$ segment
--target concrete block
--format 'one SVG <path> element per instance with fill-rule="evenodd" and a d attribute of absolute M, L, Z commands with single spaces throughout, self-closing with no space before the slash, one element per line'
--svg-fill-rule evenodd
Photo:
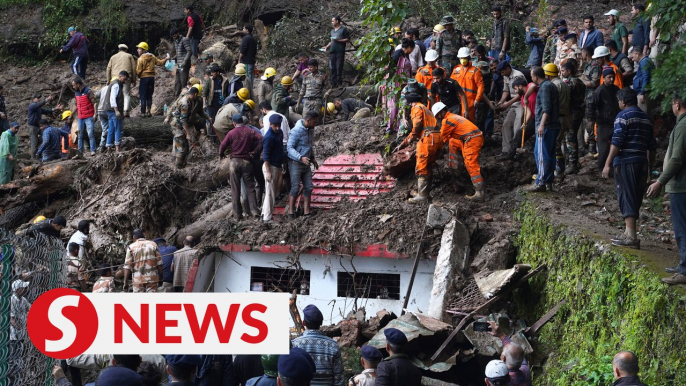
<path fill-rule="evenodd" d="M 437 259 L 434 273 L 433 284 L 429 306 L 427 314 L 432 317 L 450 324 L 450 319 L 445 312 L 454 289 L 456 280 L 460 279 L 464 280 L 463 273 L 468 264 L 469 254 L 469 244 L 470 240 L 469 233 L 464 224 L 454 219 L 445 226 Z"/>

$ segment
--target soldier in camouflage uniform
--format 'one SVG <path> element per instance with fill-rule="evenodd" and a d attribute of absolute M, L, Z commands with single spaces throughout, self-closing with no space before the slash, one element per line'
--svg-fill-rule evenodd
<path fill-rule="evenodd" d="M 563 19 L 561 19 L 556 21 L 548 32 L 550 35 L 548 36 L 544 50 L 543 59 L 543 63 L 550 63 L 554 61 L 556 57 L 557 53 L 556 52 L 559 38 L 557 30 L 558 28 L 567 27 L 566 21 Z"/>
<path fill-rule="evenodd" d="M 199 94 L 198 88 L 192 87 L 188 92 L 188 94 L 179 101 L 173 114 L 173 119 L 171 123 L 173 134 L 173 148 L 176 161 L 176 167 L 180 169 L 186 167 L 186 162 L 189 152 L 189 140 L 193 140 L 194 136 L 195 128 L 193 124 L 190 120 L 192 113 L 193 105 Z"/>
<path fill-rule="evenodd" d="M 454 30 L 454 18 L 449 15 L 443 17 L 440 24 L 444 26 L 445 29 L 439 35 L 436 45 L 436 51 L 438 52 L 439 56 L 438 60 L 439 66 L 444 68 L 447 74 L 451 74 L 453 69 L 458 64 L 457 55 L 459 48 L 463 47 L 462 35 L 460 30 Z"/>
<path fill-rule="evenodd" d="M 597 154 L 595 133 L 593 123 L 592 121 L 588 119 L 590 115 L 588 110 L 591 105 L 591 100 L 595 90 L 599 85 L 602 72 L 602 67 L 596 62 L 598 61 L 592 59 L 593 51 L 592 47 L 588 46 L 582 49 L 582 59 L 585 64 L 581 80 L 586 87 L 585 94 L 586 116 L 584 119 L 584 125 L 587 136 L 588 136 L 587 143 L 589 147 L 588 151 L 593 155 Z"/>
<path fill-rule="evenodd" d="M 309 72 L 304 75 L 301 92 L 296 108 L 299 112 L 300 104 L 304 102 L 304 106 L 302 112 L 302 116 L 306 115 L 308 111 L 315 111 L 319 114 L 323 105 L 323 101 L 326 78 L 326 75 L 318 71 L 318 61 L 315 59 L 310 59 L 308 63 Z"/>
<path fill-rule="evenodd" d="M 153 241 L 145 240 L 142 229 L 135 229 L 133 232 L 133 238 L 134 242 L 127 247 L 125 262 L 123 267 L 125 271 L 124 284 L 124 288 L 127 288 L 127 281 L 130 272 L 132 276 L 133 293 L 146 292 L 157 292 L 158 285 L 163 279 L 162 261 L 157 244 Z"/>

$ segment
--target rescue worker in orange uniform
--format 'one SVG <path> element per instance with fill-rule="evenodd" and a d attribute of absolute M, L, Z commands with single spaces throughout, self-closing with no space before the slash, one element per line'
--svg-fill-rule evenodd
<path fill-rule="evenodd" d="M 416 168 L 415 172 L 418 180 L 418 186 L 417 195 L 409 199 L 408 202 L 413 203 L 423 202 L 428 200 L 430 187 L 431 167 L 435 162 L 439 153 L 443 146 L 439 129 L 436 119 L 428 108 L 420 103 L 421 97 L 419 94 L 411 93 L 405 96 L 407 103 L 411 105 L 411 109 L 412 131 L 408 136 L 400 145 L 397 150 L 401 149 L 411 144 L 413 141 L 418 140 L 416 150 Z"/>
<path fill-rule="evenodd" d="M 479 155 L 484 143 L 484 138 L 482 133 L 476 125 L 459 115 L 450 112 L 443 103 L 439 102 L 432 107 L 432 112 L 437 120 L 442 120 L 442 124 L 440 132 L 442 143 L 449 143 L 449 167 L 457 169 L 460 162 L 459 159 L 463 158 L 466 169 L 470 176 L 476 194 L 465 197 L 471 200 L 482 201 L 485 199 L 483 178 L 482 177 L 479 162 Z"/>
<path fill-rule="evenodd" d="M 425 57 L 426 65 L 418 69 L 415 78 L 417 81 L 424 84 L 427 90 L 428 94 L 428 100 L 427 107 L 431 107 L 431 85 L 433 81 L 433 69 L 439 68 L 437 63 L 438 57 L 438 52 L 434 50 L 427 50 Z"/>
<path fill-rule="evenodd" d="M 614 84 L 620 89 L 624 88 L 623 87 L 623 80 L 622 73 L 618 66 L 614 64 L 611 60 L 611 54 L 608 48 L 604 46 L 600 46 L 595 48 L 593 57 L 591 58 L 597 61 L 601 68 L 610 67 L 614 70 L 615 76 L 615 80 Z M 604 83 L 603 82 L 603 78 L 601 75 L 600 84 Z"/>
<path fill-rule="evenodd" d="M 485 89 L 482 73 L 479 68 L 472 65 L 470 58 L 470 49 L 467 47 L 462 47 L 458 52 L 458 57 L 460 64 L 455 67 L 451 75 L 451 79 L 455 80 L 462 88 L 466 94 L 468 107 L 467 108 L 469 121 L 476 123 L 476 104 L 480 101 L 487 103 L 491 109 L 495 109 L 491 101 L 484 95 Z"/>

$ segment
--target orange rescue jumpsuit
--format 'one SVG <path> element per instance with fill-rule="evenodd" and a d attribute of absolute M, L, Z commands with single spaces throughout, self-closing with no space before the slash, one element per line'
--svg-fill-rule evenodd
<path fill-rule="evenodd" d="M 415 78 L 417 81 L 424 84 L 427 90 L 428 96 L 428 102 L 427 102 L 429 109 L 431 106 L 431 85 L 433 81 L 433 77 L 432 73 L 435 68 L 442 68 L 439 66 L 432 67 L 428 64 L 419 68 L 417 71 Z"/>
<path fill-rule="evenodd" d="M 615 73 L 615 77 L 614 84 L 615 85 L 620 89 L 624 88 L 623 87 L 623 78 L 622 73 L 619 68 L 615 64 L 610 61 L 610 65 L 613 69 Z M 600 84 L 604 83 L 603 82 L 603 80 L 602 71 L 601 73 Z M 603 66 L 601 67 L 605 67 L 607 66 Z"/>
<path fill-rule="evenodd" d="M 411 116 L 413 127 L 412 131 L 408 136 L 407 141 L 418 139 L 416 155 L 416 175 L 419 176 L 427 177 L 431 174 L 430 167 L 436 160 L 437 156 L 443 145 L 436 119 L 428 108 L 418 102 L 412 103 Z"/>
<path fill-rule="evenodd" d="M 462 87 L 467 97 L 469 119 L 472 123 L 476 121 L 476 103 L 481 100 L 485 90 L 482 72 L 470 63 L 466 65 L 459 65 L 454 68 L 451 78 L 457 82 Z"/>
<path fill-rule="evenodd" d="M 453 168 L 457 168 L 457 161 L 460 151 L 464 159 L 466 169 L 470 176 L 474 187 L 483 182 L 480 170 L 479 159 L 479 154 L 484 142 L 483 135 L 481 131 L 474 124 L 463 117 L 453 113 L 447 112 L 444 118 L 440 132 L 442 140 L 449 143 L 449 167 Z"/>

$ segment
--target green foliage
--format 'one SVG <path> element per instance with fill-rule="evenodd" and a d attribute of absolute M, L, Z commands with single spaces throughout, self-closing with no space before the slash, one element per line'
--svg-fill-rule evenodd
<path fill-rule="evenodd" d="M 635 261 L 635 257 L 620 249 L 601 250 L 592 241 L 554 225 L 527 203 L 515 215 L 522 225 L 517 243 L 519 248 L 518 262 L 536 265 L 547 264 L 547 273 L 531 278 L 529 289 L 516 290 L 517 308 L 533 318 L 538 318 L 563 299 L 567 301 L 550 323 L 541 330 L 538 350 L 552 354 L 545 363 L 543 373 L 534 375 L 536 384 L 557 386 L 608 385 L 612 382 L 611 359 L 618 351 L 627 350 L 636 353 L 639 359 L 642 379 L 648 385 L 686 385 L 686 374 L 683 370 L 686 326 L 682 321 L 686 319 L 686 311 L 677 291 L 660 282 L 659 277 Z"/>
<path fill-rule="evenodd" d="M 355 347 L 341 347 L 341 355 L 343 360 L 343 364 L 344 372 L 345 379 L 348 379 L 360 373 L 364 370 L 360 362 L 361 353 L 359 349 Z"/>
<path fill-rule="evenodd" d="M 363 0 L 360 14 L 364 19 L 362 25 L 368 28 L 370 32 L 356 42 L 358 48 L 355 54 L 360 61 L 360 66 L 365 72 L 365 83 L 383 85 L 400 93 L 400 87 L 395 85 L 405 82 L 403 78 L 392 70 L 392 65 L 389 53 L 394 47 L 389 42 L 389 32 L 393 26 L 398 26 L 408 15 L 408 7 L 406 3 L 401 1 L 373 0 Z"/>
<path fill-rule="evenodd" d="M 679 96 L 686 101 L 686 88 L 682 87 L 686 79 L 686 66 L 683 65 L 686 63 L 686 45 L 682 44 L 658 56 L 658 61 L 660 65 L 652 74 L 651 81 L 649 88 L 653 95 L 657 95 L 664 96 L 662 106 L 664 111 L 669 111 L 671 100 L 673 96 Z"/>

